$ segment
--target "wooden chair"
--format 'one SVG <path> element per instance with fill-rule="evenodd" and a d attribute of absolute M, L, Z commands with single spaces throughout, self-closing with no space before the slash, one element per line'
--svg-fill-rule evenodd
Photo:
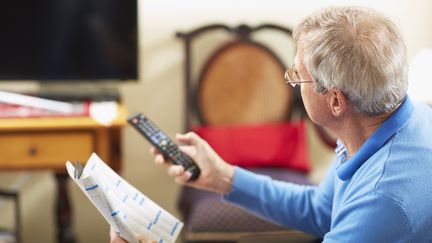
<path fill-rule="evenodd" d="M 20 242 L 20 221 L 19 200 L 19 196 L 17 192 L 8 191 L 0 189 L 0 202 L 6 200 L 12 200 L 12 201 L 14 205 L 14 215 L 15 219 L 14 226 L 15 224 L 15 229 L 1 229 L 0 227 L 0 242 Z"/>
<path fill-rule="evenodd" d="M 11 242 L 17 243 L 21 242 L 21 224 L 20 203 L 20 199 L 19 192 L 18 188 L 0 188 L 0 204 L 6 204 L 10 201 L 13 205 L 13 213 L 12 218 L 14 218 L 14 221 L 10 228 L 0 228 L 0 242 L 4 242 L 7 243 Z"/>
<path fill-rule="evenodd" d="M 290 28 L 272 24 L 264 24 L 253 27 L 246 25 L 241 25 L 233 27 L 221 24 L 212 24 L 197 28 L 188 32 L 179 32 L 175 35 L 183 42 L 185 59 L 184 66 L 184 90 L 186 98 L 184 124 L 184 131 L 193 130 L 197 127 L 209 127 L 213 128 L 239 126 L 258 126 L 266 124 L 274 124 L 287 123 L 304 119 L 305 115 L 301 101 L 299 90 L 286 87 L 283 77 L 285 69 L 288 65 L 281 60 L 294 60 L 295 50 Z M 292 231 L 281 226 L 257 217 L 235 206 L 223 201 L 219 195 L 190 188 L 184 187 L 179 195 L 178 206 L 185 222 L 184 238 L 185 242 L 203 242 L 228 241 L 235 242 L 248 237 L 252 232 L 273 233 L 284 233 Z M 247 168 L 253 171 L 271 176 L 275 179 L 302 184 L 309 184 L 306 173 L 296 170 L 267 166 L 254 168 Z"/>

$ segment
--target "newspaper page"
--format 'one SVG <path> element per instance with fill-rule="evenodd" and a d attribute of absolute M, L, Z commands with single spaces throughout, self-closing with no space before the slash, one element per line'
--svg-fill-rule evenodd
<path fill-rule="evenodd" d="M 120 236 L 129 242 L 138 242 L 137 237 L 142 236 L 148 239 L 156 241 L 160 243 L 169 242 L 175 242 L 183 226 L 183 223 L 166 211 L 127 182 L 102 161 L 94 152 L 83 169 L 79 164 L 75 165 L 68 161 L 66 163 L 66 167 L 69 174 L 84 193 L 95 206 L 106 220 Z"/>

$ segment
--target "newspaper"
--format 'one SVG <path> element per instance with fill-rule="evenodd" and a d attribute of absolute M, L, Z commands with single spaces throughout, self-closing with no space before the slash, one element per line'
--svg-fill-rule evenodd
<path fill-rule="evenodd" d="M 137 237 L 142 236 L 150 240 L 154 240 L 160 243 L 169 242 L 175 242 L 184 224 L 140 192 L 121 177 L 107 165 L 94 153 L 93 153 L 84 168 L 78 162 L 74 165 L 68 161 L 66 163 L 66 167 L 69 174 L 84 193 L 95 206 L 106 220 L 120 236 L 129 242 L 138 242 Z"/>

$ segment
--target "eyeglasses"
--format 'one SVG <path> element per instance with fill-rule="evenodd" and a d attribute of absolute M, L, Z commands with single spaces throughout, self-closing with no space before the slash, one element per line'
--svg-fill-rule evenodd
<path fill-rule="evenodd" d="M 285 83 L 288 85 L 292 85 L 290 86 L 295 87 L 298 85 L 302 83 L 306 83 L 315 82 L 311 80 L 301 80 L 300 76 L 298 74 L 297 70 L 293 67 L 296 67 L 293 65 L 292 67 L 287 69 L 284 75 Z"/>

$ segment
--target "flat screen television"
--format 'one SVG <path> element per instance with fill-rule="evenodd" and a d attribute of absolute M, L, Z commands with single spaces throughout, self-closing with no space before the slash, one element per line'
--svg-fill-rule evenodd
<path fill-rule="evenodd" d="M 137 22 L 137 0 L 0 0 L 0 80 L 13 80 L 62 81 L 132 80 L 137 80 L 138 55 L 137 50 L 138 27 Z"/>

